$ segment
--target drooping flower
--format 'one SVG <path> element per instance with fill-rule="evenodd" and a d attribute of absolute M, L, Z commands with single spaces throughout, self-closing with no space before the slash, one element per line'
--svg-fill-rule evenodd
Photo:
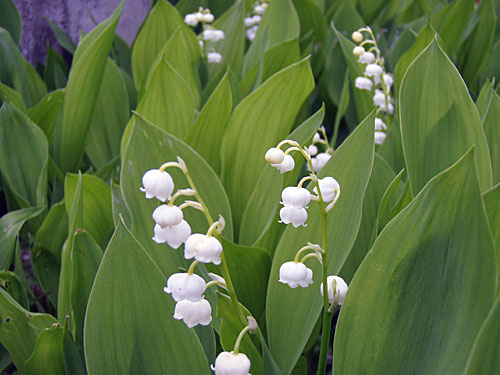
<path fill-rule="evenodd" d="M 340 185 L 333 177 L 329 176 L 322 179 L 318 179 L 318 183 L 324 202 L 330 202 L 334 200 L 338 193 L 340 193 Z M 314 193 L 318 194 L 316 186 L 313 190 Z"/>
<path fill-rule="evenodd" d="M 199 261 L 203 263 L 212 263 L 216 265 L 221 263 L 220 256 L 223 249 L 221 244 L 217 238 L 209 236 L 199 233 L 195 233 L 188 237 L 185 244 L 184 253 L 185 259 L 190 259 L 194 258 Z"/>
<path fill-rule="evenodd" d="M 377 89 L 376 91 L 375 89 L 375 95 L 374 93 L 373 100 L 375 105 L 381 107 L 385 106 L 386 102 L 386 98 L 384 92 L 381 90 Z M 388 100 L 390 99 L 388 95 Z"/>
<path fill-rule="evenodd" d="M 208 63 L 220 63 L 222 60 L 222 56 L 220 53 L 214 52 L 210 52 L 208 53 L 207 54 L 207 59 Z"/>
<path fill-rule="evenodd" d="M 342 278 L 338 276 L 327 276 L 328 291 L 328 295 L 329 301 L 331 305 L 342 305 L 344 301 L 346 294 L 348 290 L 348 286 Z M 321 283 L 320 290 L 321 295 L 323 296 L 323 283 Z M 334 291 L 333 284 L 334 279 L 336 284 L 335 290 Z"/>
<path fill-rule="evenodd" d="M 366 90 L 371 90 L 373 83 L 371 79 L 364 77 L 357 77 L 355 80 L 355 87 L 359 89 Z"/>
<path fill-rule="evenodd" d="M 386 133 L 385 133 L 381 131 L 376 131 L 375 134 L 375 144 L 380 145 L 384 143 L 386 137 Z"/>
<path fill-rule="evenodd" d="M 383 70 L 381 66 L 377 64 L 369 64 L 366 66 L 365 73 L 368 76 L 373 76 L 378 77 L 382 74 Z"/>
<path fill-rule="evenodd" d="M 172 298 L 177 302 L 183 300 L 187 300 L 195 302 L 203 298 L 203 294 L 206 289 L 206 284 L 203 278 L 195 274 L 181 273 L 176 273 L 171 275 L 167 281 L 167 286 L 163 289 L 167 293 L 172 294 Z"/>
<path fill-rule="evenodd" d="M 383 75 L 383 79 L 388 91 L 389 91 L 394 82 L 393 77 L 390 75 L 386 73 L 384 74 Z"/>
<path fill-rule="evenodd" d="M 274 164 L 278 164 L 284 161 L 285 156 L 284 152 L 280 149 L 273 147 L 268 150 L 265 155 L 265 160 L 269 163 Z"/>
<path fill-rule="evenodd" d="M 182 300 L 177 302 L 174 313 L 174 319 L 183 320 L 186 325 L 191 328 L 199 324 L 206 326 L 210 323 L 212 319 L 211 314 L 211 307 L 208 301 L 202 298 L 195 302 L 188 300 Z"/>
<path fill-rule="evenodd" d="M 380 118 L 376 118 L 375 121 L 375 131 L 378 131 L 387 130 L 387 126 L 386 125 Z"/>
<path fill-rule="evenodd" d="M 158 243 L 166 243 L 172 248 L 176 249 L 183 243 L 184 243 L 191 234 L 191 229 L 188 223 L 183 219 L 179 224 L 163 228 L 162 229 L 160 225 L 156 224 L 154 230 L 155 235 L 153 238 L 154 241 Z"/>
<path fill-rule="evenodd" d="M 204 15 L 203 13 L 202 21 L 206 23 L 210 23 L 214 21 L 214 17 L 213 14 L 209 13 L 205 13 Z"/>
<path fill-rule="evenodd" d="M 313 273 L 311 269 L 307 268 L 304 264 L 299 262 L 290 261 L 282 264 L 280 268 L 280 277 L 279 282 L 287 284 L 292 288 L 296 288 L 298 286 L 305 288 L 309 286 L 312 282 Z"/>
<path fill-rule="evenodd" d="M 159 201 L 165 202 L 168 198 L 169 200 L 174 189 L 174 183 L 171 177 L 167 172 L 157 169 L 153 169 L 148 171 L 143 175 L 142 182 L 144 187 L 141 187 L 140 190 L 145 193 L 146 198 L 149 199 L 156 197 Z"/>
<path fill-rule="evenodd" d="M 224 351 L 220 353 L 217 357 L 215 361 L 215 366 L 212 366 L 212 371 L 215 371 L 215 375 L 250 375 L 249 370 L 250 372 L 251 363 L 247 356 L 242 353 L 235 354 L 233 351 L 229 352 Z"/>
<path fill-rule="evenodd" d="M 224 39 L 224 32 L 221 30 L 209 29 L 207 29 L 203 31 L 202 35 L 202 39 L 206 41 L 215 42 Z"/>
<path fill-rule="evenodd" d="M 321 137 L 320 133 L 316 132 L 314 136 L 313 137 L 313 141 L 312 139 L 313 144 L 316 143 L 320 142 L 321 141 Z"/>
<path fill-rule="evenodd" d="M 371 52 L 364 52 L 359 56 L 359 60 L 358 61 L 363 64 L 372 64 L 375 60 L 375 55 Z"/>
<path fill-rule="evenodd" d="M 157 207 L 153 212 L 152 216 L 156 223 L 162 228 L 179 224 L 183 219 L 183 214 L 181 209 L 176 206 L 171 206 L 163 204 Z"/>
<path fill-rule="evenodd" d="M 305 208 L 299 208 L 290 206 L 286 206 L 280 209 L 280 222 L 285 223 L 283 224 L 288 224 L 292 223 L 292 225 L 296 228 L 300 226 L 306 226 L 305 222 L 307 219 L 307 212 Z"/>
<path fill-rule="evenodd" d="M 259 26 L 255 25 L 246 30 L 246 37 L 249 41 L 253 41 L 255 38 L 257 31 L 258 27 Z"/>
<path fill-rule="evenodd" d="M 289 186 L 284 189 L 282 193 L 282 204 L 286 207 L 307 208 L 307 206 L 311 200 L 311 194 L 307 189 L 299 187 Z"/>
<path fill-rule="evenodd" d="M 287 172 L 293 170 L 295 163 L 293 157 L 287 154 L 288 155 L 284 155 L 284 160 L 280 163 L 271 163 L 271 165 L 279 170 L 282 174 Z"/>
<path fill-rule="evenodd" d="M 316 147 L 313 143 L 313 145 L 310 145 L 308 148 L 310 155 L 313 156 L 317 155 L 318 151 L 317 145 Z"/>
<path fill-rule="evenodd" d="M 331 154 L 327 153 L 318 153 L 317 156 L 311 159 L 312 164 L 315 171 L 316 172 L 318 172 L 324 167 L 331 157 Z"/>
<path fill-rule="evenodd" d="M 187 14 L 184 19 L 184 21 L 188 26 L 195 27 L 198 25 L 198 20 L 195 14 Z"/>
<path fill-rule="evenodd" d="M 360 46 L 355 46 L 353 50 L 353 54 L 356 56 L 361 56 L 364 52 L 365 54 L 365 48 L 364 48 Z"/>

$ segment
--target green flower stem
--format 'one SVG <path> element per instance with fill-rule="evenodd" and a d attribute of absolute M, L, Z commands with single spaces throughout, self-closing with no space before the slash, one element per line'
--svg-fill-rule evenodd
<path fill-rule="evenodd" d="M 236 356 L 239 352 L 239 348 L 244 335 L 244 334 L 250 330 L 250 327 L 247 325 L 240 333 L 235 344 L 233 352 Z"/>

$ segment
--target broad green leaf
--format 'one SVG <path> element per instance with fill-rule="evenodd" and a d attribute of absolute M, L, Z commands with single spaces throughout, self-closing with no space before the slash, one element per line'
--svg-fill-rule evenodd
<path fill-rule="evenodd" d="M 492 232 L 496 247 L 497 261 L 497 271 L 500 276 L 500 184 L 497 184 L 496 186 L 487 192 L 483 194 L 484 203 L 487 215 Z M 497 293 L 500 292 L 498 289 Z"/>
<path fill-rule="evenodd" d="M 87 137 L 85 145 L 85 150 L 93 164 L 98 169 L 120 154 L 120 141 L 123 131 L 130 116 L 129 99 L 127 89 L 120 70 L 112 60 L 108 59 L 104 72 Z"/>
<path fill-rule="evenodd" d="M 158 0 L 152 10 L 151 10 L 135 40 L 132 52 L 132 68 L 133 78 L 137 89 L 141 88 L 147 77 L 150 69 L 157 56 L 173 33 L 183 22 L 176 9 L 167 0 Z"/>
<path fill-rule="evenodd" d="M 16 7 L 14 0 L 3 0 L 0 6 L 0 26 L 8 31 L 16 44 L 19 44 L 21 36 L 22 30 L 22 22 L 20 14 Z"/>
<path fill-rule="evenodd" d="M 375 224 L 373 230 L 372 242 L 378 235 L 385 226 L 392 218 L 394 216 L 391 208 L 399 203 L 394 201 L 403 196 L 405 192 L 404 184 L 401 183 L 401 180 L 404 174 L 404 169 L 393 178 L 393 179 L 385 191 L 382 197 L 378 211 Z"/>
<path fill-rule="evenodd" d="M 32 208 L 27 208 L 9 212 L 0 218 L 0 270 L 8 270 L 12 262 L 17 237 L 21 229 L 25 222 L 40 215 L 46 209 L 43 207 L 34 207 Z"/>
<path fill-rule="evenodd" d="M 80 228 L 87 230 L 102 248 L 105 248 L 114 228 L 112 213 L 111 192 L 109 186 L 95 176 L 84 174 L 82 180 L 83 220 Z M 66 210 L 69 216 L 72 205 L 79 178 L 77 174 L 67 174 L 65 181 L 65 198 Z"/>
<path fill-rule="evenodd" d="M 500 369 L 500 358 L 498 355 L 500 348 L 498 338 L 500 334 L 500 296 L 496 301 L 484 322 L 474 343 L 464 374 L 469 375 L 481 374 L 488 375 L 495 375 Z"/>
<path fill-rule="evenodd" d="M 394 46 L 390 52 L 389 61 L 389 65 L 394 69 L 402 57 L 414 44 L 418 35 L 411 26 L 403 30 L 395 41 Z"/>
<path fill-rule="evenodd" d="M 162 289 L 169 275 L 163 274 L 150 256 L 123 224 L 119 224 L 106 251 L 98 271 L 90 297 L 85 322 L 85 355 L 89 375 L 112 373 L 143 374 L 155 374 L 161 369 L 168 369 L 169 374 L 210 374 L 209 366 L 201 345 L 194 331 L 189 329 L 183 322 L 174 320 L 173 316 L 175 303 L 172 298 L 164 293 Z M 125 288 L 127 293 L 116 293 Z"/>
<path fill-rule="evenodd" d="M 64 354 L 63 349 L 64 329 L 59 323 L 55 323 L 52 327 L 42 330 L 38 336 L 33 354 L 26 360 L 26 369 L 28 374 L 53 375 L 64 374 Z"/>
<path fill-rule="evenodd" d="M 271 265 L 271 259 L 266 250 L 256 247 L 242 246 L 222 238 L 222 243 L 230 274 L 239 300 L 252 314 L 259 322 L 263 321 L 265 309 L 265 299 L 269 273 Z"/>
<path fill-rule="evenodd" d="M 36 278 L 45 294 L 53 306 L 57 307 L 58 293 L 58 289 L 59 283 L 61 262 L 53 255 L 47 251 L 40 250 L 32 254 L 33 266 Z"/>
<path fill-rule="evenodd" d="M 284 262 L 293 260 L 297 250 L 308 242 L 321 243 L 320 207 L 312 201 L 308 210 L 307 226 L 298 228 L 287 226 L 277 248 L 274 258 L 269 281 L 266 312 L 268 336 L 271 353 L 284 374 L 289 374 L 295 365 L 315 326 L 323 306 L 319 288 L 321 277 L 320 265 L 312 260 L 307 266 L 313 270 L 315 283 L 308 288 L 292 289 L 278 281 L 280 267 Z M 319 173 L 319 177 L 332 176 L 339 182 L 342 193 L 333 210 L 329 213 L 327 225 L 328 239 L 328 274 L 337 274 L 341 269 L 355 240 L 361 220 L 363 198 L 372 169 L 374 151 L 374 116 L 372 112 L 355 130 L 334 153 L 331 159 Z"/>
<path fill-rule="evenodd" d="M 388 224 L 377 239 L 351 283 L 337 325 L 334 350 L 334 373 L 339 374 L 459 374 L 463 373 L 475 338 L 494 301 L 496 289 L 496 276 L 494 246 L 481 199 L 472 154 L 470 150 L 459 162 L 432 179 L 409 205 Z"/>
<path fill-rule="evenodd" d="M 16 274 L 15 272 L 9 271 L 0 271 L 0 286 L 8 292 L 19 304 L 25 308 L 29 308 L 29 303 L 27 293 L 22 281 Z"/>
<path fill-rule="evenodd" d="M 479 20 L 476 27 L 462 47 L 459 62 L 460 70 L 465 80 L 474 91 L 477 87 L 476 80 L 480 75 L 486 66 L 490 55 L 495 35 L 496 21 L 497 17 L 494 10 L 493 0 L 485 0 L 479 3 Z"/>
<path fill-rule="evenodd" d="M 58 43 L 68 52 L 72 55 L 74 54 L 77 47 L 69 35 L 57 24 L 49 18 L 46 18 L 46 19 L 50 26 Z"/>
<path fill-rule="evenodd" d="M 498 146 L 500 143 L 500 97 L 493 89 L 492 91 L 491 102 L 484 121 L 484 130 L 488 142 L 493 173 L 493 184 L 500 182 L 500 149 Z"/>
<path fill-rule="evenodd" d="M 333 127 L 333 133 L 330 142 L 330 144 L 334 149 L 336 146 L 340 124 L 340 122 L 347 110 L 349 105 L 350 92 L 349 87 L 350 89 L 350 78 L 349 69 L 347 69 L 345 73 L 342 89 L 340 97 L 340 101 L 338 106 Z"/>
<path fill-rule="evenodd" d="M 158 61 L 156 66 L 153 67 L 147 82 L 145 92 L 143 97 L 137 108 L 137 112 L 146 119 L 156 124 L 164 130 L 178 137 L 183 138 L 189 130 L 199 102 L 199 94 L 191 91 L 182 76 L 163 58 Z"/>
<path fill-rule="evenodd" d="M 59 117 L 64 99 L 64 95 L 65 91 L 61 89 L 62 90 L 56 90 L 49 93 L 37 104 L 28 110 L 28 115 L 34 123 L 35 123 L 40 127 L 47 137 L 49 144 L 52 144 L 54 132 L 58 118 Z"/>
<path fill-rule="evenodd" d="M 266 164 L 264 157 L 266 150 L 273 147 L 289 133 L 299 109 L 313 88 L 313 79 L 309 64 L 309 59 L 305 59 L 282 70 L 271 77 L 237 106 L 231 115 L 222 144 L 222 178 L 231 203 L 234 219 L 235 227 L 238 228 L 245 206 L 255 187 L 261 172 Z M 259 135 L 258 141 L 254 140 L 256 135 Z"/>
<path fill-rule="evenodd" d="M 132 51 L 131 48 L 125 40 L 121 38 L 118 34 L 116 34 L 112 45 L 111 55 L 116 64 L 127 74 L 125 75 L 132 76 L 131 59 L 131 55 Z"/>
<path fill-rule="evenodd" d="M 430 178 L 451 165 L 473 145 L 477 145 L 474 154 L 481 190 L 485 191 L 492 186 L 492 173 L 487 141 L 483 131 L 479 114 L 459 73 L 435 40 L 414 60 L 408 69 L 401 85 L 400 96 L 400 113 L 402 140 L 408 175 L 414 197 Z"/>
<path fill-rule="evenodd" d="M 9 101 L 10 102 L 19 109 L 22 113 L 26 114 L 27 111 L 22 97 L 20 93 L 6 85 L 0 82 L 0 101 L 3 102 Z"/>
<path fill-rule="evenodd" d="M 47 49 L 47 54 L 44 72 L 43 74 L 44 78 L 49 90 L 60 89 L 66 87 L 69 72 L 69 68 L 66 62 L 61 55 L 60 55 L 53 49 L 48 44 Z"/>
<path fill-rule="evenodd" d="M 87 136 L 102 80 L 109 52 L 123 4 L 123 1 L 115 10 L 109 19 L 98 25 L 95 29 L 82 39 L 75 53 L 71 70 L 65 92 L 61 125 L 56 129 L 54 158 L 56 162 L 64 172 L 76 170 L 83 153 Z"/>
<path fill-rule="evenodd" d="M 22 95 L 25 103 L 28 108 L 39 102 L 42 97 L 47 93 L 47 89 L 43 81 L 36 71 L 24 57 L 19 50 L 19 48 L 13 40 L 10 34 L 0 26 L 0 81 L 10 87 L 14 89 Z"/>
<path fill-rule="evenodd" d="M 372 172 L 364 195 L 361 221 L 358 233 L 355 241 L 341 272 L 343 278 L 349 283 L 371 246 L 372 242 L 372 236 L 373 228 L 376 222 L 379 206 L 386 189 L 391 182 L 395 175 L 393 170 L 381 156 L 375 154 Z"/>
<path fill-rule="evenodd" d="M 60 255 L 61 249 L 68 234 L 68 216 L 66 212 L 65 202 L 62 201 L 52 205 L 47 215 L 36 233 L 34 247 L 50 253 L 60 261 Z"/>
<path fill-rule="evenodd" d="M 398 9 L 399 1 L 392 0 L 388 1 L 384 0 L 362 0 L 357 2 L 358 8 L 362 16 L 367 24 L 371 24 L 378 20 L 379 25 L 382 25 L 388 20 L 392 18 Z"/>
<path fill-rule="evenodd" d="M 232 98 L 231 89 L 229 81 L 229 73 L 226 73 L 203 107 L 200 113 L 186 135 L 185 141 L 202 156 L 211 166 L 216 172 L 220 172 L 220 149 L 225 128 L 232 109 Z M 210 138 L 210 142 L 206 141 Z"/>
<path fill-rule="evenodd" d="M 399 119 L 395 117 L 392 124 L 389 129 L 385 140 L 383 144 L 379 146 L 377 151 L 388 163 L 392 167 L 393 171 L 399 171 L 406 167 L 405 162 L 402 143 L 401 135 L 401 131 L 399 123 Z"/>
<path fill-rule="evenodd" d="M 25 362 L 33 352 L 38 335 L 42 330 L 49 327 L 57 321 L 52 315 L 37 313 L 33 313 L 25 309 L 14 300 L 7 292 L 0 288 L 0 342 L 9 352 L 13 362 L 20 373 L 26 373 Z"/>
<path fill-rule="evenodd" d="M 486 79 L 480 91 L 475 103 L 481 118 L 484 127 L 484 122 L 487 114 L 489 110 L 491 103 L 494 86 L 494 79 L 492 80 Z"/>
<path fill-rule="evenodd" d="M 256 246 L 257 243 L 271 226 L 277 213 L 283 184 L 286 181 L 281 173 L 277 173 L 277 169 L 267 164 L 260 174 L 257 184 L 260 188 L 253 191 L 247 203 L 242 219 L 238 242 L 243 245 Z M 323 121 L 325 113 L 324 106 L 292 132 L 287 138 L 295 141 L 304 146 L 310 141 L 319 128 Z M 304 157 L 298 155 L 294 155 L 296 169 L 300 169 Z M 268 249 L 272 255 L 275 249 Z"/>
<path fill-rule="evenodd" d="M 25 115 L 10 103 L 4 103 L 0 111 L 0 173 L 21 207 L 33 207 L 46 205 L 47 200 L 47 178 L 48 144 L 47 139 L 42 131 Z"/>
<path fill-rule="evenodd" d="M 66 327 L 63 342 L 64 362 L 65 374 L 83 375 L 87 374 L 85 370 L 84 365 L 81 358 L 77 348 L 70 333 Z"/>
<path fill-rule="evenodd" d="M 146 199 L 144 193 L 139 190 L 142 185 L 142 177 L 147 170 L 159 168 L 163 163 L 170 161 L 176 161 L 178 156 L 183 159 L 198 191 L 208 208 L 214 221 L 221 215 L 225 218 L 226 225 L 223 235 L 231 241 L 233 232 L 230 206 L 221 183 L 206 161 L 185 143 L 138 116 L 134 116 L 130 131 L 131 135 L 122 157 L 121 182 L 121 188 L 123 197 L 132 219 L 131 231 L 164 273 L 170 274 L 178 271 L 178 266 L 184 266 L 184 261 L 181 250 L 174 251 L 165 244 L 156 244 L 152 239 L 154 232 L 154 222 L 151 215 L 159 202 L 155 199 Z M 190 224 L 193 233 L 206 231 L 208 227 L 207 221 L 202 213 L 190 207 L 183 211 L 185 220 Z M 173 178 L 176 190 L 189 187 L 186 179 L 182 172 L 175 167 L 167 171 Z M 176 201 L 177 205 L 182 201 Z"/>
<path fill-rule="evenodd" d="M 291 0 L 273 0 L 264 14 L 260 23 L 255 37 L 246 53 L 243 68 L 243 74 L 245 74 L 256 65 L 263 56 L 264 52 L 282 42 L 298 38 L 300 29 L 299 19 Z"/>
<path fill-rule="evenodd" d="M 126 226 L 129 227 L 131 226 L 131 222 L 130 213 L 126 205 L 120 189 L 120 186 L 113 183 L 112 182 L 111 187 L 112 201 L 112 205 L 113 221 L 115 228 L 121 220 Z"/>

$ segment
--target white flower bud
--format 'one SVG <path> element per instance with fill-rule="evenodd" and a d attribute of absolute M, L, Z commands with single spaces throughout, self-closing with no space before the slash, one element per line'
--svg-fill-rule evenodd
<path fill-rule="evenodd" d="M 259 24 L 261 20 L 261 16 L 259 15 L 254 15 L 253 17 L 252 15 L 252 20 L 254 25 L 255 25 Z"/>
<path fill-rule="evenodd" d="M 380 118 L 376 118 L 375 121 L 375 131 L 387 130 L 387 126 L 386 125 Z"/>
<path fill-rule="evenodd" d="M 366 66 L 365 73 L 368 76 L 379 76 L 382 74 L 383 70 L 381 66 L 377 64 L 369 64 Z"/>
<path fill-rule="evenodd" d="M 182 210 L 175 206 L 170 206 L 163 204 L 156 208 L 153 212 L 152 216 L 156 223 L 162 228 L 179 224 L 183 220 L 183 215 Z"/>
<path fill-rule="evenodd" d="M 253 17 L 245 17 L 244 19 L 244 23 L 245 27 L 250 27 L 254 25 Z"/>
<path fill-rule="evenodd" d="M 313 273 L 311 269 L 307 268 L 304 264 L 299 262 L 290 261 L 282 264 L 280 268 L 280 277 L 279 282 L 287 284 L 292 288 L 296 288 L 298 286 L 305 288 L 309 286 L 312 282 Z"/>
<path fill-rule="evenodd" d="M 163 202 L 170 198 L 174 188 L 174 184 L 172 179 L 170 175 L 166 172 L 158 169 L 153 169 L 148 171 L 143 175 L 142 182 L 144 187 L 139 189 L 145 193 L 147 199 L 155 197 L 159 200 Z"/>
<path fill-rule="evenodd" d="M 206 289 L 206 284 L 203 278 L 195 274 L 181 273 L 176 273 L 171 275 L 167 281 L 167 287 L 164 288 L 164 292 L 172 294 L 172 298 L 177 302 L 184 300 L 188 300 L 195 302 L 203 298 L 203 294 Z"/>
<path fill-rule="evenodd" d="M 340 186 L 338 182 L 332 177 L 329 176 L 322 179 L 319 179 L 318 182 L 324 202 L 330 202 L 334 200 L 338 193 L 340 193 Z M 317 188 L 316 186 L 313 190 L 314 193 L 318 194 Z"/>
<path fill-rule="evenodd" d="M 393 77 L 390 75 L 385 73 L 383 76 L 384 83 L 387 88 L 387 90 L 391 90 L 390 89 L 394 82 Z"/>
<path fill-rule="evenodd" d="M 386 102 L 386 98 L 385 95 L 382 90 L 378 90 L 378 88 L 375 92 L 375 96 L 374 94 L 373 99 L 375 105 L 381 107 L 385 107 Z M 389 96 L 388 99 L 389 101 Z"/>
<path fill-rule="evenodd" d="M 248 29 L 247 29 L 246 33 L 246 37 L 249 41 L 253 41 L 255 38 L 257 32 L 258 26 L 254 26 Z"/>
<path fill-rule="evenodd" d="M 386 133 L 385 133 L 381 131 L 376 131 L 375 134 L 375 144 L 380 145 L 384 143 L 386 137 Z"/>
<path fill-rule="evenodd" d="M 209 52 L 207 55 L 207 59 L 208 63 L 220 63 L 222 60 L 222 56 L 220 53 L 214 52 Z"/>
<path fill-rule="evenodd" d="M 184 243 L 191 234 L 191 229 L 188 223 L 183 219 L 179 224 L 162 228 L 157 223 L 154 228 L 155 235 L 153 238 L 154 241 L 158 243 L 166 243 L 172 248 L 176 249 L 183 243 Z"/>
<path fill-rule="evenodd" d="M 215 30 L 214 33 L 214 37 L 215 41 L 223 40 L 225 37 L 225 35 L 223 31 L 221 30 Z"/>
<path fill-rule="evenodd" d="M 207 29 L 202 32 L 202 39 L 206 41 L 214 41 L 214 31 L 216 30 L 211 29 Z"/>
<path fill-rule="evenodd" d="M 307 219 L 307 212 L 305 208 L 298 208 L 290 206 L 286 206 L 280 209 L 280 216 L 281 220 L 278 222 L 287 224 L 291 223 L 296 228 L 300 226 L 307 226 L 304 224 Z"/>
<path fill-rule="evenodd" d="M 319 172 L 327 163 L 331 157 L 331 154 L 325 153 L 320 153 L 314 158 L 312 158 L 311 162 L 312 162 L 315 172 Z"/>
<path fill-rule="evenodd" d="M 318 150 L 317 146 L 313 145 L 310 145 L 308 148 L 309 152 L 311 156 L 315 156 L 318 152 Z"/>
<path fill-rule="evenodd" d="M 234 351 L 228 352 L 225 351 L 220 353 L 217 357 L 215 361 L 215 366 L 210 367 L 215 371 L 215 375 L 250 375 L 249 370 L 250 372 L 251 363 L 247 356 L 242 353 L 234 354 Z"/>
<path fill-rule="evenodd" d="M 373 83 L 371 79 L 364 77 L 357 77 L 355 80 L 355 87 L 359 89 L 366 90 L 371 90 Z"/>
<path fill-rule="evenodd" d="M 356 31 L 352 33 L 352 40 L 357 43 L 361 42 L 363 41 L 363 37 L 362 33 Z"/>
<path fill-rule="evenodd" d="M 328 295 L 329 301 L 331 305 L 342 305 L 344 301 L 346 294 L 348 290 L 348 286 L 342 278 L 338 276 L 327 276 L 328 291 Z M 321 283 L 320 290 L 321 295 L 323 296 L 323 283 Z M 333 283 L 334 279 L 336 283 L 335 294 L 334 292 Z"/>
<path fill-rule="evenodd" d="M 214 17 L 213 14 L 209 13 L 205 13 L 203 16 L 202 21 L 206 23 L 210 23 L 214 21 Z"/>
<path fill-rule="evenodd" d="M 203 22 L 204 14 L 200 12 L 197 12 L 193 14 L 196 18 L 198 22 Z"/>
<path fill-rule="evenodd" d="M 363 64 L 372 64 L 375 60 L 375 55 L 371 52 L 364 52 L 359 56 L 359 60 L 358 61 Z"/>
<path fill-rule="evenodd" d="M 269 163 L 274 164 L 278 164 L 282 162 L 283 162 L 285 155 L 283 151 L 277 148 L 272 147 L 268 150 L 265 155 L 265 160 Z"/>
<path fill-rule="evenodd" d="M 201 49 L 203 49 L 204 45 L 204 42 L 201 40 L 199 40 L 199 44 Z"/>
<path fill-rule="evenodd" d="M 198 23 L 198 20 L 195 14 L 187 14 L 184 19 L 184 21 L 187 25 L 192 27 L 196 27 Z"/>
<path fill-rule="evenodd" d="M 284 155 L 284 160 L 280 163 L 271 163 L 271 165 L 279 170 L 282 174 L 287 172 L 293 170 L 293 169 L 295 165 L 293 157 L 289 155 Z"/>
<path fill-rule="evenodd" d="M 284 189 L 282 193 L 282 201 L 281 203 L 285 206 L 289 207 L 304 208 L 308 205 L 311 200 L 311 196 L 310 192 L 306 189 L 292 186 L 289 186 Z"/>
<path fill-rule="evenodd" d="M 220 256 L 223 249 L 221 244 L 217 238 L 198 233 L 190 235 L 185 242 L 184 255 L 186 259 L 194 258 L 203 263 L 212 263 L 216 265 L 221 263 Z"/>
<path fill-rule="evenodd" d="M 175 309 L 174 315 L 174 319 L 183 320 L 186 325 L 191 328 L 199 324 L 206 326 L 210 323 L 212 319 L 211 314 L 211 307 L 209 303 L 206 299 L 200 299 L 195 302 L 187 300 L 182 300 L 177 303 Z"/>
<path fill-rule="evenodd" d="M 256 13 L 258 15 L 263 15 L 265 12 L 266 8 L 265 8 L 261 5 L 256 5 L 253 9 L 254 13 Z"/>
<path fill-rule="evenodd" d="M 354 46 L 353 53 L 355 56 L 359 56 L 363 54 L 364 52 L 365 54 L 365 50 L 364 48 L 360 46 L 356 46 L 355 48 Z"/>

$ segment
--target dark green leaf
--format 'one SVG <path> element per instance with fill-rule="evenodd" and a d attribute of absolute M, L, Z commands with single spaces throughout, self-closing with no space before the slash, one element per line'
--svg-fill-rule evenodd
<path fill-rule="evenodd" d="M 38 336 L 33 354 L 26 360 L 26 369 L 28 374 L 51 375 L 64 375 L 64 354 L 63 349 L 64 329 L 59 323 L 55 323 L 52 327 L 44 329 Z"/>

